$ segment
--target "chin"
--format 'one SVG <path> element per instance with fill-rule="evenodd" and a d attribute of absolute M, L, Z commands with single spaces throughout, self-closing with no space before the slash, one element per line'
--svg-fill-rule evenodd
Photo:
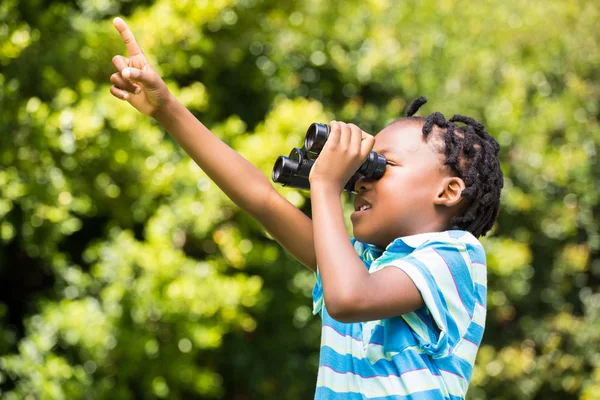
<path fill-rule="evenodd" d="M 353 234 L 354 238 L 360 242 L 368 244 L 374 244 L 375 239 L 374 235 L 373 235 L 368 232 L 363 231 L 365 230 L 358 229 L 354 224 L 353 226 Z"/>
<path fill-rule="evenodd" d="M 387 242 L 380 237 L 374 232 L 368 232 L 362 231 L 353 226 L 353 237 L 358 241 L 362 243 L 374 245 L 382 249 L 386 249 L 386 247 L 392 242 Z"/>

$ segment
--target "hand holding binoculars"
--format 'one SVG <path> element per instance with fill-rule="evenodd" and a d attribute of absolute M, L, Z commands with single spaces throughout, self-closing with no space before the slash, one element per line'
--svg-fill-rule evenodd
<path fill-rule="evenodd" d="M 303 189 L 310 189 L 309 176 L 312 167 L 316 159 L 323 148 L 329 136 L 330 130 L 330 125 L 318 123 L 313 123 L 309 127 L 305 136 L 304 145 L 302 148 L 293 148 L 288 156 L 279 156 L 276 161 L 272 173 L 272 178 L 274 182 L 280 183 L 285 186 Z M 344 190 L 354 193 L 354 186 L 357 180 L 363 177 L 378 179 L 384 174 L 387 161 L 384 156 L 375 152 L 371 151 L 368 157 L 356 172 L 345 185 Z"/>

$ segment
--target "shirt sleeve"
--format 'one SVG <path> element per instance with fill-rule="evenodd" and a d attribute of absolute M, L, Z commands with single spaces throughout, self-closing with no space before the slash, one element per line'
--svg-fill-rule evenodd
<path fill-rule="evenodd" d="M 313 288 L 312 294 L 313 302 L 313 315 L 321 313 L 324 303 L 322 284 L 321 278 L 318 265 L 317 266 L 317 271 L 315 274 L 316 278 L 316 282 Z M 358 255 L 362 248 L 362 244 L 354 238 L 350 238 L 351 243 Z"/>
<path fill-rule="evenodd" d="M 315 274 L 316 278 L 316 282 L 313 288 L 312 294 L 313 300 L 313 315 L 321 313 L 323 306 L 323 294 L 321 277 L 319 272 L 318 265 L 317 267 L 317 271 Z"/>
<path fill-rule="evenodd" d="M 463 243 L 458 242 L 427 242 L 405 257 L 381 260 L 381 268 L 394 266 L 401 269 L 411 278 L 423 297 L 425 307 L 401 316 L 414 332 L 420 347 L 425 353 L 435 357 L 441 357 L 449 355 L 466 331 L 473 318 L 475 307 L 475 287 L 471 274 L 469 256 Z"/>

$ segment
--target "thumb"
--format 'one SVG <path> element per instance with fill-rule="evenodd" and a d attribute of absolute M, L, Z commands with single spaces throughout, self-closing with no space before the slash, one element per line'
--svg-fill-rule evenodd
<path fill-rule="evenodd" d="M 155 72 L 149 64 L 146 64 L 141 70 L 137 68 L 130 68 L 132 67 L 125 68 L 121 71 L 121 75 L 126 79 L 132 82 L 138 82 L 142 83 L 146 86 L 151 87 L 157 86 L 157 76 Z"/>

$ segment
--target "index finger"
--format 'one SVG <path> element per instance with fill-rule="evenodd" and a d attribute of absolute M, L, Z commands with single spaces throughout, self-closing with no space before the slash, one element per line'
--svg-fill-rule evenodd
<path fill-rule="evenodd" d="M 120 34 L 126 46 L 130 56 L 131 57 L 138 55 L 143 53 L 133 34 L 123 19 L 117 17 L 113 19 L 113 24 Z"/>

